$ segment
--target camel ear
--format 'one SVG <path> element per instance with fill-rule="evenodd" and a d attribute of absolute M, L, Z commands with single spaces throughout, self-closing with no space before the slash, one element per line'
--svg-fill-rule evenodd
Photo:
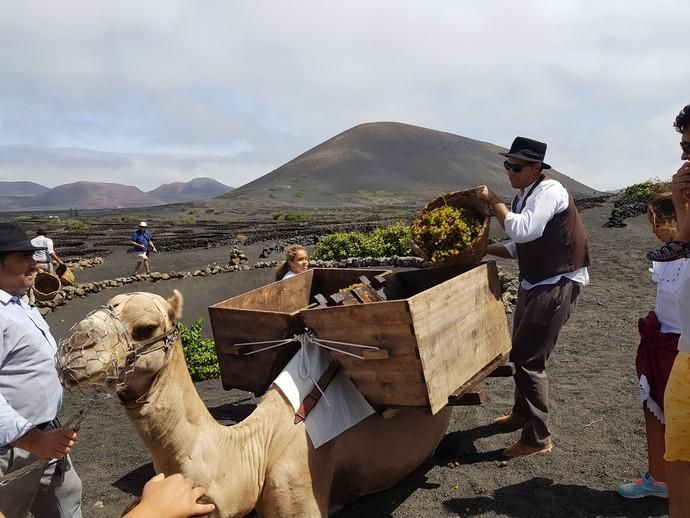
<path fill-rule="evenodd" d="M 170 318 L 174 320 L 178 320 L 182 318 L 183 301 L 183 297 L 180 291 L 174 288 L 173 294 L 167 301 L 170 305 Z"/>

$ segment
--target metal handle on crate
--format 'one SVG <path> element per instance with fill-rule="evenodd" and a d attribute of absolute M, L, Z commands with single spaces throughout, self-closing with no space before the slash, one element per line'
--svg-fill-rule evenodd
<path fill-rule="evenodd" d="M 390 357 L 388 350 L 374 346 L 344 342 L 312 337 L 312 342 L 321 347 L 342 354 L 363 360 L 384 360 Z M 342 347 L 358 349 L 361 350 L 361 354 L 357 354 L 346 350 Z"/>
<path fill-rule="evenodd" d="M 247 356 L 279 347 L 295 342 L 295 338 L 291 338 L 287 339 L 275 340 L 252 342 L 234 343 L 229 350 L 230 354 L 240 356 Z"/>

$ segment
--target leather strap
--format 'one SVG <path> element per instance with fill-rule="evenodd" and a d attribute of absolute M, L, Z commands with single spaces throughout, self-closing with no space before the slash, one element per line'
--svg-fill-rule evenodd
<path fill-rule="evenodd" d="M 331 362 L 326 370 L 319 379 L 317 383 L 321 390 L 315 386 L 302 402 L 295 415 L 294 422 L 296 424 L 303 422 L 322 396 L 322 391 L 325 391 L 337 373 L 340 367 L 339 363 L 335 361 L 331 361 Z"/>

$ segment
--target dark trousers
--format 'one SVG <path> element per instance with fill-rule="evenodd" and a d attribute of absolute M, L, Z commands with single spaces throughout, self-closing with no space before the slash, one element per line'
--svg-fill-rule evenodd
<path fill-rule="evenodd" d="M 527 290 L 520 287 L 514 316 L 512 342 L 510 359 L 515 365 L 516 370 L 514 378 L 516 386 L 513 413 L 526 417 L 527 421 L 522 430 L 522 440 L 530 445 L 537 446 L 546 444 L 550 438 L 550 432 L 548 426 L 548 381 L 545 369 L 546 363 L 554 349 L 560 330 L 570 317 L 580 291 L 580 285 L 563 277 L 558 283 L 550 285 L 540 285 Z"/>

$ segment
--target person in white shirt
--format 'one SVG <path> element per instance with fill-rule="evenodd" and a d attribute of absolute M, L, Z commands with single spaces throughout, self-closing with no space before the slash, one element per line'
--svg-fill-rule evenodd
<path fill-rule="evenodd" d="M 308 270 L 309 261 L 307 251 L 302 245 L 294 244 L 288 247 L 286 254 L 286 259 L 280 264 L 276 270 L 275 277 L 276 281 L 296 275 Z"/>
<path fill-rule="evenodd" d="M 506 457 L 517 457 L 548 452 L 552 449 L 551 433 L 548 426 L 548 382 L 545 368 L 547 360 L 553 351 L 560 331 L 571 315 L 582 286 L 588 284 L 589 278 L 587 267 L 590 263 L 587 238 L 584 227 L 572 197 L 561 183 L 544 175 L 543 170 L 551 168 L 544 160 L 547 144 L 524 137 L 516 137 L 505 157 L 504 166 L 512 187 L 519 190 L 513 201 L 510 209 L 486 186 L 481 186 L 481 195 L 490 205 L 499 223 L 512 240 L 506 244 L 490 244 L 486 253 L 501 257 L 518 259 L 520 283 L 513 323 L 512 346 L 510 359 L 515 365 L 515 401 L 511 414 L 496 419 L 494 424 L 504 431 L 522 430 L 521 438 L 503 452 Z"/>
<path fill-rule="evenodd" d="M 61 426 L 56 417 L 61 407 L 63 392 L 55 365 L 57 346 L 48 325 L 36 309 L 29 306 L 21 300 L 21 294 L 32 286 L 38 266 L 33 257 L 36 247 L 31 244 L 23 228 L 14 223 L 0 223 L 0 477 L 10 476 L 14 472 L 39 460 L 37 468 L 17 478 L 4 481 L 0 485 L 0 511 L 10 518 L 25 518 L 29 512 L 40 518 L 81 518 L 81 500 L 82 486 L 68 455 L 77 438 L 77 432 Z"/>
<path fill-rule="evenodd" d="M 31 240 L 31 244 L 35 247 L 40 248 L 40 250 L 36 251 L 33 256 L 35 261 L 39 264 L 39 268 L 51 273 L 55 272 L 52 261 L 56 262 L 60 265 L 64 265 L 63 261 L 54 250 L 53 240 L 46 236 L 47 233 L 45 229 L 39 228 L 36 233 L 36 237 Z"/>

